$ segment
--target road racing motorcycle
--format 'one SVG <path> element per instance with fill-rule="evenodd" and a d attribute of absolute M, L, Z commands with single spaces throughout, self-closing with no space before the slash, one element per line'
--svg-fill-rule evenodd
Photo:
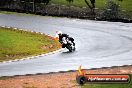
<path fill-rule="evenodd" d="M 75 51 L 75 46 L 72 41 L 68 38 L 65 38 L 65 36 L 62 40 L 62 48 L 66 48 L 70 51 L 68 52 L 72 52 Z"/>

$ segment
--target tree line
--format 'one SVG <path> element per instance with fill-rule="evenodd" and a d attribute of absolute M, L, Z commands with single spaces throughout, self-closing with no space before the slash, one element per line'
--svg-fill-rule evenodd
<path fill-rule="evenodd" d="M 122 13 L 119 4 L 115 3 L 114 0 L 106 0 L 107 2 L 107 3 L 103 10 L 98 13 L 97 14 L 95 9 L 96 7 L 95 5 L 97 0 L 81 0 L 86 3 L 86 4 L 89 9 L 90 13 L 89 15 L 93 16 L 90 18 L 96 19 L 99 13 L 100 18 L 103 19 L 111 19 L 124 18 L 124 14 L 126 13 Z M 46 10 L 47 6 L 51 1 L 52 0 L 0 0 L 0 7 L 4 7 L 5 5 L 5 8 L 12 10 L 12 9 L 10 5 L 14 5 L 16 4 L 11 4 L 14 3 L 19 4 L 21 5 L 17 5 L 21 8 L 23 9 L 18 9 L 17 6 L 16 7 L 14 10 L 20 11 L 20 10 L 29 13 L 27 12 L 31 12 L 36 13 L 36 9 L 38 11 L 42 9 L 43 7 L 43 13 L 44 11 L 46 15 L 47 14 Z M 76 0 L 66 0 L 70 5 L 72 3 Z M 117 0 L 121 2 L 124 0 Z M 39 9 L 36 8 L 39 7 Z M 44 4 L 39 4 L 42 3 Z"/>
<path fill-rule="evenodd" d="M 52 0 L 16 0 L 19 2 L 30 2 L 39 3 L 43 3 L 47 4 Z M 84 0 L 86 4 L 87 4 L 90 9 L 96 8 L 95 7 L 95 0 Z M 12 3 L 13 1 L 17 1 L 15 0 L 0 0 L 0 6 L 1 6 Z M 73 0 L 66 0 L 67 2 L 72 3 L 75 1 Z M 92 2 L 91 3 L 91 5 L 90 5 L 88 1 Z"/>
<path fill-rule="evenodd" d="M 43 4 L 48 5 L 51 0 L 18 0 L 16 1 L 18 2 L 27 2 L 40 3 L 45 3 Z M 95 14 L 94 10 L 95 8 L 95 0 L 84 0 L 87 5 L 91 10 L 92 14 Z M 0 1 L 0 6 L 9 5 L 14 1 L 15 1 L 17 0 L 1 0 Z M 66 0 L 67 2 L 72 3 L 75 1 L 73 0 Z"/>

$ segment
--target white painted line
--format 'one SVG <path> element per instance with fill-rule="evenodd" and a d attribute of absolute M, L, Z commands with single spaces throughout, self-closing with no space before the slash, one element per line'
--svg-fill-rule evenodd
<path fill-rule="evenodd" d="M 12 29 L 16 29 L 18 28 L 14 28 Z"/>
<path fill-rule="evenodd" d="M 3 27 L 7 27 L 5 26 L 0 26 Z"/>
<path fill-rule="evenodd" d="M 20 29 L 18 30 L 22 30 L 24 29 Z"/>
<path fill-rule="evenodd" d="M 29 31 L 33 33 L 35 31 Z"/>
<path fill-rule="evenodd" d="M 10 28 L 12 27 L 8 27 L 6 28 Z"/>

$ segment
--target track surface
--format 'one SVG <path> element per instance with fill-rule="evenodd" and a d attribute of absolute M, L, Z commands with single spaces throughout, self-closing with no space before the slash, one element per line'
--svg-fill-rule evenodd
<path fill-rule="evenodd" d="M 128 65 L 132 64 L 132 23 L 124 23 L 104 22 L 94 21 L 84 20 L 74 19 L 62 18 L 46 17 L 40 16 L 20 15 L 10 15 L 0 14 L 0 26 L 4 25 L 14 27 L 26 29 L 34 31 L 46 33 L 54 36 L 56 30 L 60 30 L 66 33 L 75 38 L 76 46 L 77 50 L 76 51 L 72 53 L 68 53 L 65 49 L 58 53 L 47 56 L 35 58 L 34 59 L 15 62 L 7 63 L 0 63 L 0 76 L 5 76 L 20 75 L 29 74 L 42 73 L 55 72 L 59 71 L 76 70 L 81 64 L 84 68 L 88 69 L 93 68 L 107 67 L 114 66 Z"/>

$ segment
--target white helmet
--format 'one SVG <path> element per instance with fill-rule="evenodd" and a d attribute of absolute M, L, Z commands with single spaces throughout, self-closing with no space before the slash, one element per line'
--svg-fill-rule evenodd
<path fill-rule="evenodd" d="M 61 31 L 56 31 L 56 38 L 59 38 L 59 34 L 60 35 L 63 33 Z"/>
<path fill-rule="evenodd" d="M 55 32 L 59 35 L 63 33 L 61 31 L 57 31 Z"/>

